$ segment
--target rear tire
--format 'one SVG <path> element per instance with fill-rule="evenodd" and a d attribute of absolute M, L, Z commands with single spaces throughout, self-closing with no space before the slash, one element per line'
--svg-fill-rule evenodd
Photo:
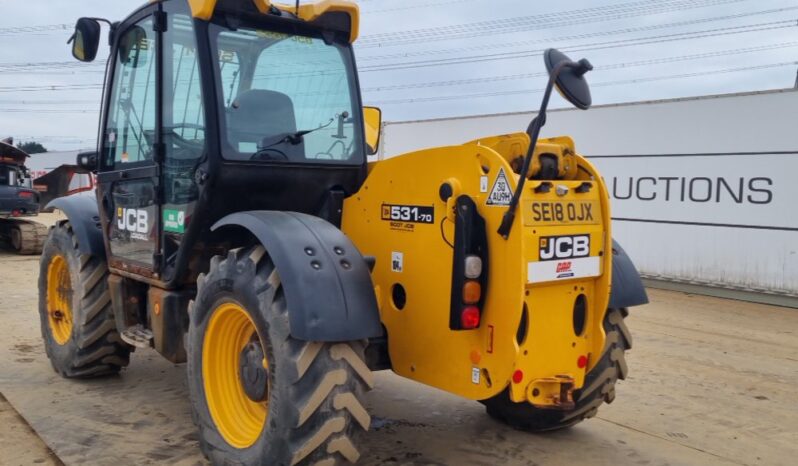
<path fill-rule="evenodd" d="M 567 428 L 596 415 L 598 408 L 605 403 L 611 403 L 615 397 L 615 385 L 618 379 L 625 379 L 628 371 L 624 352 L 632 347 L 631 335 L 623 320 L 628 314 L 627 309 L 608 309 L 604 321 L 604 328 L 606 335 L 605 348 L 597 365 L 587 374 L 583 388 L 574 392 L 575 407 L 569 411 L 537 408 L 528 403 L 516 403 L 510 400 L 508 391 L 506 390 L 490 399 L 483 401 L 490 416 L 516 429 L 533 432 Z"/>
<path fill-rule="evenodd" d="M 99 376 L 117 373 L 129 363 L 130 348 L 121 339 L 115 325 L 107 279 L 109 273 L 104 259 L 79 252 L 77 240 L 68 222 L 62 222 L 52 228 L 46 242 L 40 261 L 39 292 L 39 311 L 43 338 L 47 355 L 55 371 L 66 378 Z"/>
<path fill-rule="evenodd" d="M 190 325 L 187 337 L 188 363 L 187 373 L 194 421 L 199 430 L 202 451 L 214 465 L 280 465 L 313 464 L 330 465 L 356 462 L 360 455 L 356 446 L 359 438 L 369 428 L 370 418 L 361 401 L 363 393 L 373 386 L 372 375 L 364 361 L 365 342 L 329 343 L 299 341 L 289 334 L 288 307 L 275 267 L 263 247 L 232 250 L 225 259 L 217 255 L 212 260 L 208 274 L 199 276 L 196 301 L 190 305 Z M 243 356 L 253 342 L 260 345 L 264 358 L 266 395 L 253 399 L 251 393 L 263 393 L 261 384 L 247 392 L 241 374 L 252 372 L 250 365 L 235 367 L 237 389 L 213 376 L 222 373 L 231 374 L 230 369 L 217 361 L 227 359 L 229 365 L 242 364 Z M 226 328 L 220 322 L 231 306 L 246 314 L 252 326 L 245 330 L 240 325 Z M 238 345 L 246 342 L 240 359 L 219 349 L 238 347 L 216 343 L 225 340 L 225 335 L 245 335 L 234 338 Z M 241 428 L 242 424 L 258 428 Z M 239 390 L 248 398 L 242 400 Z"/>

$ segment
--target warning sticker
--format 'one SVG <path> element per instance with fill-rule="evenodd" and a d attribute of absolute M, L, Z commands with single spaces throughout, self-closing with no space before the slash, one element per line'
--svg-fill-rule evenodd
<path fill-rule="evenodd" d="M 498 175 L 488 196 L 486 203 L 488 205 L 505 206 L 509 205 L 513 195 L 510 186 L 503 168 L 500 168 Z"/>
<path fill-rule="evenodd" d="M 392 252 L 391 268 L 393 272 L 402 273 L 403 271 L 403 252 Z"/>
<path fill-rule="evenodd" d="M 177 210 L 168 209 L 164 209 L 163 214 L 163 228 L 165 232 L 179 233 L 181 234 L 185 232 L 185 212 Z"/>

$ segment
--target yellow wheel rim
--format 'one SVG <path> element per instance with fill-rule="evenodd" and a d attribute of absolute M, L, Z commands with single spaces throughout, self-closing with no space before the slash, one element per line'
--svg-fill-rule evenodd
<path fill-rule="evenodd" d="M 58 255 L 52 258 L 48 266 L 47 277 L 47 310 L 49 327 L 54 340 L 60 345 L 66 344 L 71 337 L 73 325 L 73 317 L 71 309 L 71 302 L 73 293 L 68 264 L 64 256 Z"/>
<path fill-rule="evenodd" d="M 204 338 L 202 357 L 202 371 L 205 394 L 211 416 L 217 428 L 227 443 L 236 448 L 241 449 L 250 447 L 258 440 L 265 424 L 269 412 L 268 401 L 258 402 L 249 398 L 241 381 L 240 357 L 243 350 L 253 340 L 258 341 L 265 353 L 265 346 L 259 339 L 254 323 L 245 309 L 238 304 L 229 302 L 222 304 L 213 310 Z M 268 371 L 268 362 L 264 356 L 262 364 Z"/>

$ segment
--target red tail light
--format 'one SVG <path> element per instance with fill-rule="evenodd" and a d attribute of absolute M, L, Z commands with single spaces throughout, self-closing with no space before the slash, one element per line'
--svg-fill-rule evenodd
<path fill-rule="evenodd" d="M 474 329 L 479 327 L 480 321 L 480 313 L 479 309 L 475 306 L 467 306 L 462 310 L 461 317 L 461 322 L 462 328 L 467 329 Z"/>
<path fill-rule="evenodd" d="M 579 356 L 577 363 L 578 368 L 584 368 L 587 366 L 588 360 L 588 358 L 584 355 Z"/>
<path fill-rule="evenodd" d="M 33 191 L 20 191 L 17 195 L 18 197 L 28 199 L 33 198 L 35 194 Z"/>

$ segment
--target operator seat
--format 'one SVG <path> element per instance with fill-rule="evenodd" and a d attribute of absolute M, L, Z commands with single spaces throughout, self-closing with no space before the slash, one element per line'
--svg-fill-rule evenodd
<path fill-rule="evenodd" d="M 261 148 L 262 141 L 283 134 L 294 134 L 297 130 L 293 101 L 285 94 L 276 91 L 257 89 L 251 89 L 241 93 L 233 102 L 228 112 L 228 135 L 230 142 L 236 150 L 240 151 L 245 159 L 249 159 L 253 152 Z M 285 154 L 287 157 L 280 157 L 271 152 L 262 158 L 277 160 L 286 158 L 291 159 L 304 158 L 304 143 L 294 145 L 286 143 L 273 146 L 273 148 Z M 251 151 L 242 149 L 242 143 L 257 148 Z"/>

